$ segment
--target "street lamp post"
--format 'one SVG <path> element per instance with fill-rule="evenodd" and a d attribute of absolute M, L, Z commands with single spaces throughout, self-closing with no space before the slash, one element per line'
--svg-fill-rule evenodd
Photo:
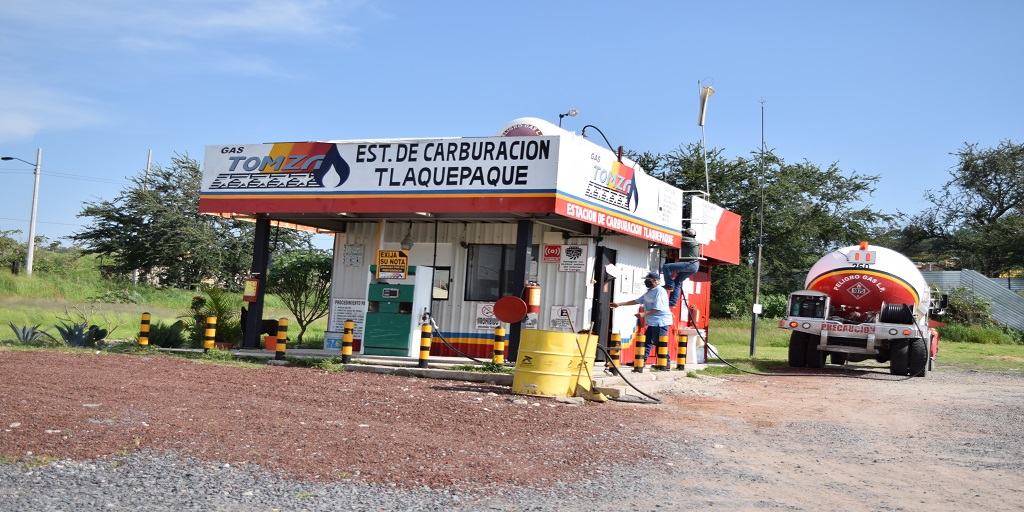
<path fill-rule="evenodd" d="M 41 148 L 37 148 L 37 154 L 35 163 L 30 162 L 16 157 L 5 156 L 0 158 L 3 161 L 16 160 L 23 162 L 30 165 L 34 165 L 34 184 L 31 208 L 26 261 L 26 275 L 31 276 L 33 267 L 36 225 L 36 217 L 41 164 Z"/>
<path fill-rule="evenodd" d="M 569 111 L 563 114 L 559 114 L 559 125 L 557 126 L 561 127 L 562 119 L 565 117 L 575 117 L 579 114 L 578 113 L 577 109 L 573 108 L 572 107 Z"/>

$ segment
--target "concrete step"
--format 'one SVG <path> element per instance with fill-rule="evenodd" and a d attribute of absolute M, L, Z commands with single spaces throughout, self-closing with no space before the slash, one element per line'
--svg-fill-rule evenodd
<path fill-rule="evenodd" d="M 639 373 L 633 371 L 632 367 L 621 368 L 621 373 L 615 375 L 609 374 L 602 365 L 595 369 L 593 377 L 594 389 L 610 397 L 620 397 L 624 395 L 641 395 L 641 393 L 652 394 L 676 388 L 680 379 L 686 379 L 689 371 L 703 369 L 707 365 L 686 365 L 682 371 L 673 367 L 669 370 L 657 370 L 649 366 Z"/>

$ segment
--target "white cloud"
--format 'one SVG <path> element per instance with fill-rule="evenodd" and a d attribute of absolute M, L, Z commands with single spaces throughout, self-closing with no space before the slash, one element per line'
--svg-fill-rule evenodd
<path fill-rule="evenodd" d="M 287 45 L 346 46 L 352 44 L 357 32 L 350 23 L 365 6 L 362 0 L 91 0 L 0 0 L 5 28 L 0 33 L 0 69 L 6 70 L 0 78 L 0 142 L 28 139 L 43 131 L 61 131 L 96 125 L 107 121 L 104 111 L 112 100 L 102 99 L 103 79 L 115 84 L 130 74 L 132 79 L 158 73 L 243 74 L 247 76 L 272 77 L 285 76 L 274 60 Z M 93 100 L 68 91 L 83 90 L 88 86 Z M 69 66 L 62 59 L 72 59 Z"/>
<path fill-rule="evenodd" d="M 121 40 L 148 41 L 145 46 L 156 48 L 173 48 L 186 41 L 248 36 L 259 39 L 287 39 L 320 40 L 328 31 L 336 38 L 338 32 L 354 33 L 354 29 L 345 23 L 363 4 L 363 0 L 330 1 L 326 0 L 176 0 L 154 1 L 122 0 L 38 0 L 34 2 L 13 2 L 0 0 L 6 18 L 19 25 L 35 25 L 38 30 L 63 34 L 118 34 Z"/>
<path fill-rule="evenodd" d="M 105 120 L 91 102 L 82 98 L 73 96 L 57 90 L 28 85 L 10 84 L 0 82 L 0 143 L 28 140 L 41 131 L 62 131 L 100 124 Z"/>

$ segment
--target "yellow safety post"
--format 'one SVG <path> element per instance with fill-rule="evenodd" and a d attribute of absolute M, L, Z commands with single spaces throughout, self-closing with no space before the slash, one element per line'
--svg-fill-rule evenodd
<path fill-rule="evenodd" d="M 645 334 L 640 334 L 638 333 L 636 337 L 635 348 L 635 354 L 633 364 L 633 372 L 639 373 L 643 371 L 646 363 L 644 355 L 646 338 Z"/>
<path fill-rule="evenodd" d="M 659 338 L 656 343 L 657 356 L 656 363 L 656 367 L 661 370 L 669 370 L 668 349 L 668 336 L 663 334 L 659 336 Z"/>
<path fill-rule="evenodd" d="M 281 318 L 278 322 L 277 340 L 276 345 L 275 360 L 284 360 L 287 347 L 287 342 L 288 336 L 287 332 L 288 328 L 288 318 Z"/>
<path fill-rule="evenodd" d="M 424 323 L 421 328 L 421 341 L 420 346 L 418 368 L 427 368 L 429 357 L 432 332 L 432 326 L 428 323 Z"/>
<path fill-rule="evenodd" d="M 217 316 L 210 316 L 206 318 L 204 344 L 204 353 L 214 348 L 216 334 Z"/>
<path fill-rule="evenodd" d="M 618 371 L 621 348 L 621 334 L 617 333 L 613 333 L 610 338 L 608 347 L 609 349 L 609 356 L 608 369 L 613 375 L 617 375 Z"/>
<path fill-rule="evenodd" d="M 140 330 L 138 338 L 138 345 L 141 347 L 147 347 L 149 343 L 150 324 L 151 316 L 149 312 L 143 312 L 141 318 Z"/>
<path fill-rule="evenodd" d="M 677 355 L 677 369 L 682 370 L 684 369 L 686 362 L 686 357 L 688 341 L 688 335 L 683 334 L 679 334 L 677 337 L 678 348 Z"/>
<path fill-rule="evenodd" d="M 345 320 L 344 325 L 342 344 L 342 364 L 349 364 L 351 360 L 353 348 L 353 341 L 354 321 L 350 320 Z"/>
<path fill-rule="evenodd" d="M 505 332 L 505 328 L 499 327 L 495 329 L 493 348 L 493 364 L 498 365 L 504 365 L 505 349 L 505 344 L 504 340 Z"/>

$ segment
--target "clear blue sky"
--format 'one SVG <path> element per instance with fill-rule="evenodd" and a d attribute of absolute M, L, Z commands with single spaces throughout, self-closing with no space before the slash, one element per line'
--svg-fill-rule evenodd
<path fill-rule="evenodd" d="M 1024 85 L 1020 55 L 1024 45 L 1024 1 L 823 2 L 543 1 L 91 0 L 0 0 L 0 155 L 34 161 L 37 147 L 43 151 L 36 233 L 55 241 L 78 230 L 88 221 L 77 217 L 85 200 L 114 199 L 130 177 L 144 170 L 149 149 L 155 164 L 168 165 L 176 152 L 201 160 L 205 145 L 309 140 L 490 135 L 514 117 L 535 116 L 557 123 L 559 114 L 576 107 L 580 117 L 563 119 L 563 127 L 577 132 L 588 123 L 599 127 L 614 144 L 641 151 L 666 152 L 701 139 L 697 119 L 699 79 L 714 86 L 706 121 L 707 146 L 723 148 L 725 157 L 747 156 L 761 146 L 761 98 L 765 99 L 765 144 L 789 162 L 837 163 L 845 171 L 881 175 L 879 190 L 869 203 L 883 211 L 913 213 L 923 209 L 922 191 L 941 187 L 957 160 L 949 154 L 968 142 L 994 148 L 1001 140 L 1024 141 Z M 27 239 L 33 166 L 0 161 L 4 198 L 0 203 L 0 230 L 20 229 Z"/>

